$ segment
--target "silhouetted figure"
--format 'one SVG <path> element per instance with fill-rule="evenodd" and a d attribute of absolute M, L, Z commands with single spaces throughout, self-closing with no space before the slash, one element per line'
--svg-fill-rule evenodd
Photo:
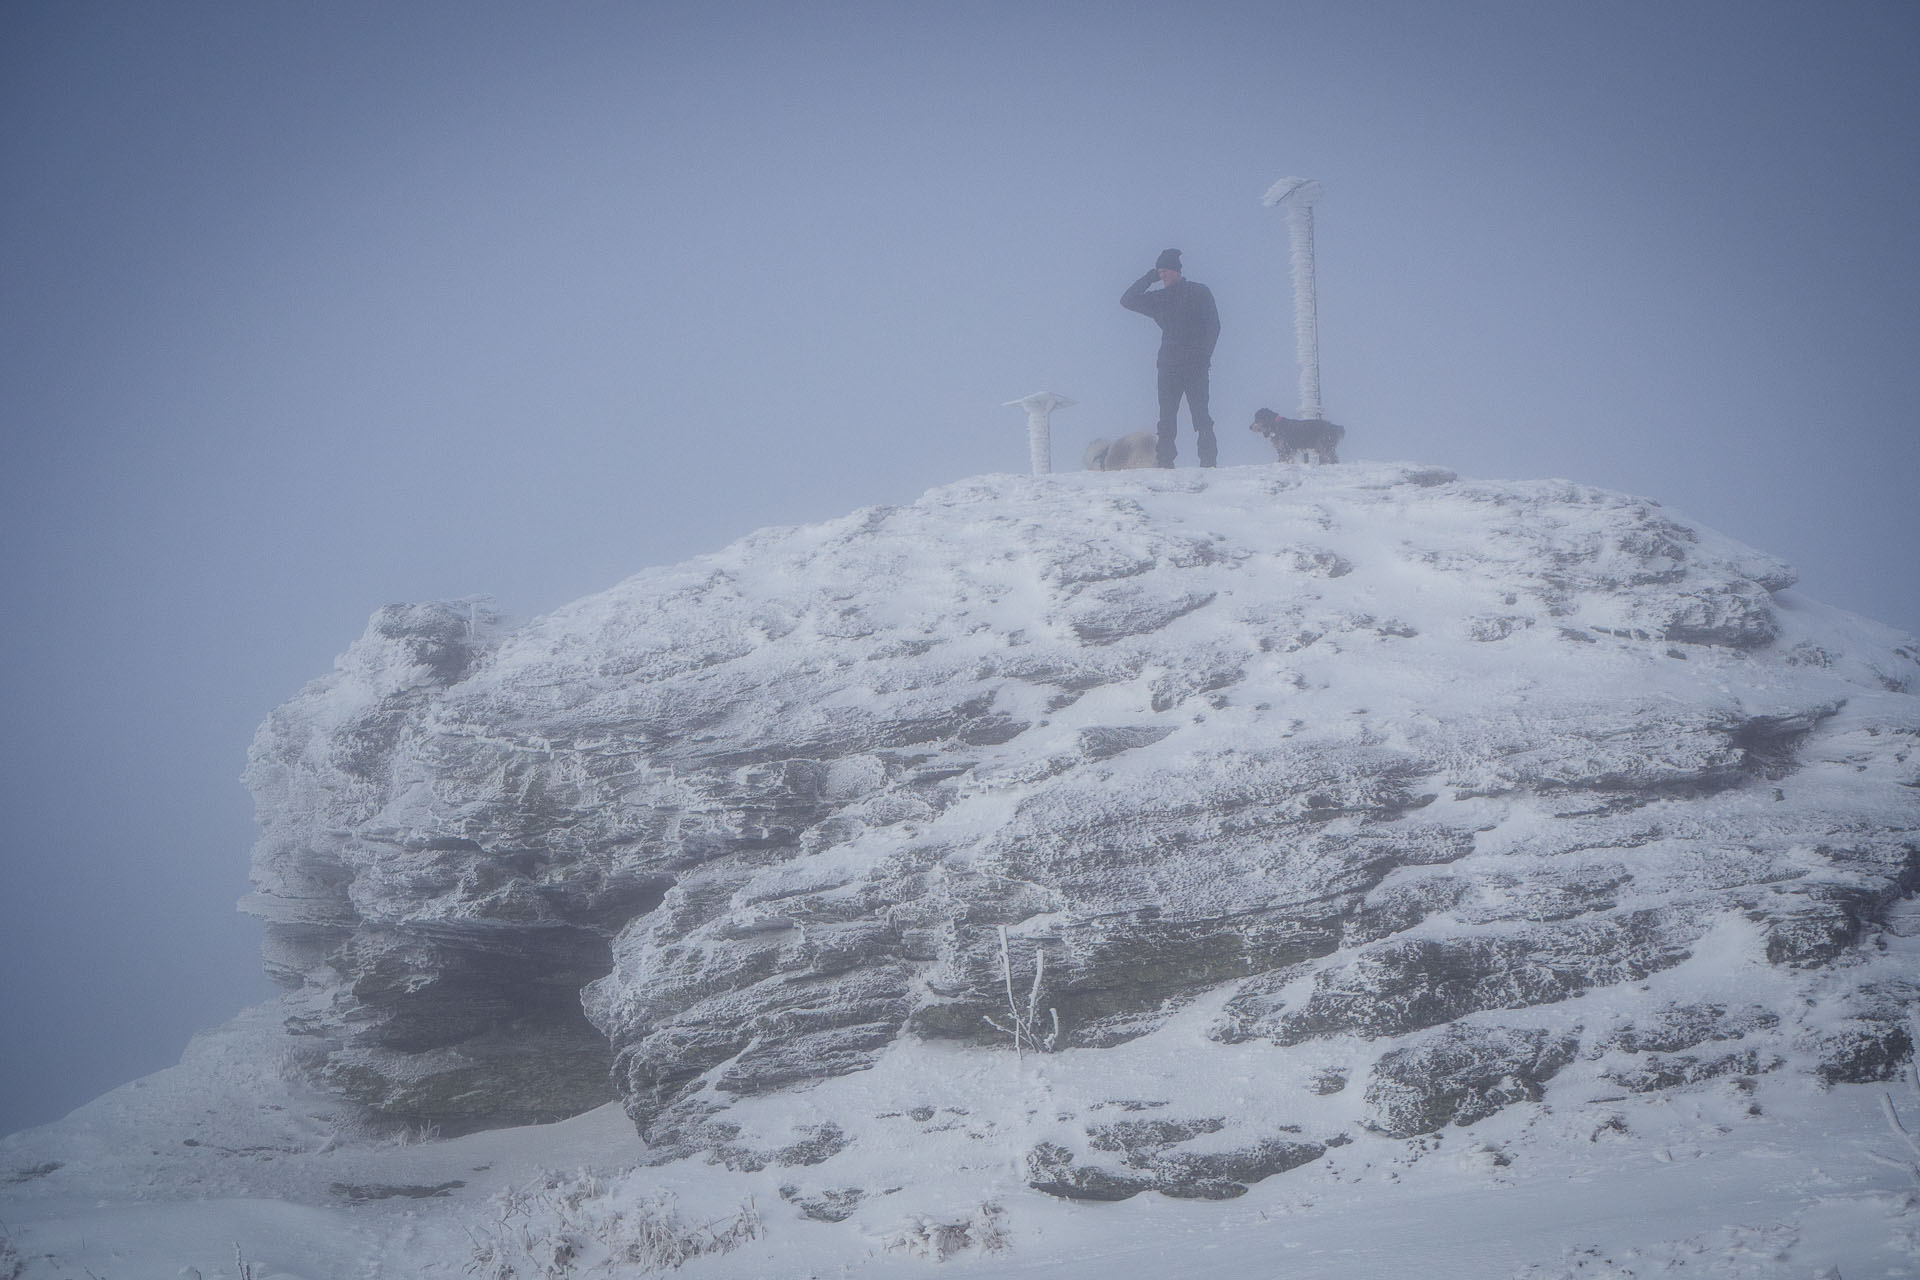
<path fill-rule="evenodd" d="M 1163 332 L 1157 359 L 1159 412 L 1156 459 L 1160 468 L 1174 466 L 1176 421 L 1181 397 L 1185 397 L 1196 434 L 1199 464 L 1207 468 L 1217 465 L 1217 444 L 1208 407 L 1210 362 L 1221 329 L 1214 297 L 1206 286 L 1183 278 L 1180 251 L 1168 248 L 1159 257 L 1155 267 L 1125 291 L 1120 305 L 1154 319 Z"/>

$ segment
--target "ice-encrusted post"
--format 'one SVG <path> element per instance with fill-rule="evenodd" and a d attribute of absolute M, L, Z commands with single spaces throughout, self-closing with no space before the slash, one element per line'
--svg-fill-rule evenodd
<path fill-rule="evenodd" d="M 1286 208 L 1291 246 L 1291 269 L 1294 294 L 1297 359 L 1299 364 L 1300 416 L 1308 421 L 1322 419 L 1317 338 L 1317 304 L 1314 253 L 1314 207 L 1322 191 L 1317 180 L 1287 177 L 1274 184 L 1263 197 L 1264 206 Z"/>
<path fill-rule="evenodd" d="M 1005 403 L 1009 407 L 1023 407 L 1028 413 L 1030 453 L 1033 475 L 1043 475 L 1052 472 L 1049 416 L 1053 410 L 1075 404 L 1074 400 L 1053 392 L 1039 392 Z"/>
<path fill-rule="evenodd" d="M 1908 1150 L 1901 1158 L 1891 1158 L 1875 1152 L 1866 1153 L 1872 1158 L 1884 1164 L 1903 1169 L 1920 1182 L 1920 1139 L 1904 1123 L 1890 1093 L 1882 1093 L 1882 1111 L 1889 1128 Z M 1910 1084 L 1915 1095 L 1920 1097 L 1920 1009 L 1909 1010 L 1907 1029 L 1913 1056 L 1910 1073 Z"/>
<path fill-rule="evenodd" d="M 1034 976 L 1024 1012 L 1015 996 L 1008 930 L 1004 924 L 998 927 L 1000 964 L 1009 1010 L 1009 1022 L 1004 1025 L 990 1015 L 984 1015 L 985 1021 L 996 1029 L 1011 1036 L 1017 1057 L 1023 1059 L 1025 1047 L 1031 1047 L 1037 1052 L 1051 1052 L 1059 1042 L 1061 1028 L 1057 1009 L 1048 1008 L 1052 1031 L 1043 1038 L 1040 1033 L 1039 1005 L 1044 981 L 1045 953 L 1036 945 L 1034 949 Z"/>

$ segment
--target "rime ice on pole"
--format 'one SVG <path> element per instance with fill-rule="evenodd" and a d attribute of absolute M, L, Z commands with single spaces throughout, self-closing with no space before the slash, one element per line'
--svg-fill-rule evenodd
<path fill-rule="evenodd" d="M 1030 450 L 1032 473 L 1038 476 L 1051 473 L 1050 415 L 1055 409 L 1076 404 L 1074 400 L 1050 391 L 1037 393 L 1005 403 L 1005 407 L 1023 407 L 1028 413 Z"/>
<path fill-rule="evenodd" d="M 1300 396 L 1299 417 L 1308 420 L 1322 419 L 1317 339 L 1317 306 L 1314 257 L 1314 225 L 1313 206 L 1320 200 L 1321 188 L 1317 180 L 1286 176 L 1272 186 L 1261 201 L 1265 206 L 1286 208 L 1291 246 L 1291 265 L 1295 302 L 1295 324 Z"/>

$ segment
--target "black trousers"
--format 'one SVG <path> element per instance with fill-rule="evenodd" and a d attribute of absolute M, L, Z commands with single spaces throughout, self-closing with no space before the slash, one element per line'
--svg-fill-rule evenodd
<path fill-rule="evenodd" d="M 1196 434 L 1198 459 L 1202 467 L 1214 467 L 1217 459 L 1217 443 L 1209 410 L 1210 375 L 1208 367 L 1176 367 L 1158 368 L 1159 419 L 1157 425 L 1157 462 L 1160 467 L 1172 468 L 1176 454 L 1175 437 L 1180 399 L 1185 397 Z"/>

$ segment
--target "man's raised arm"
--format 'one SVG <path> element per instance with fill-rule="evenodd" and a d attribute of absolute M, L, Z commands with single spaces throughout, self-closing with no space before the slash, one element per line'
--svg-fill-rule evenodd
<path fill-rule="evenodd" d="M 1120 298 L 1120 305 L 1127 309 L 1149 315 L 1153 313 L 1152 304 L 1146 300 L 1149 287 L 1159 280 L 1159 272 L 1157 268 L 1149 271 L 1127 289 Z"/>

